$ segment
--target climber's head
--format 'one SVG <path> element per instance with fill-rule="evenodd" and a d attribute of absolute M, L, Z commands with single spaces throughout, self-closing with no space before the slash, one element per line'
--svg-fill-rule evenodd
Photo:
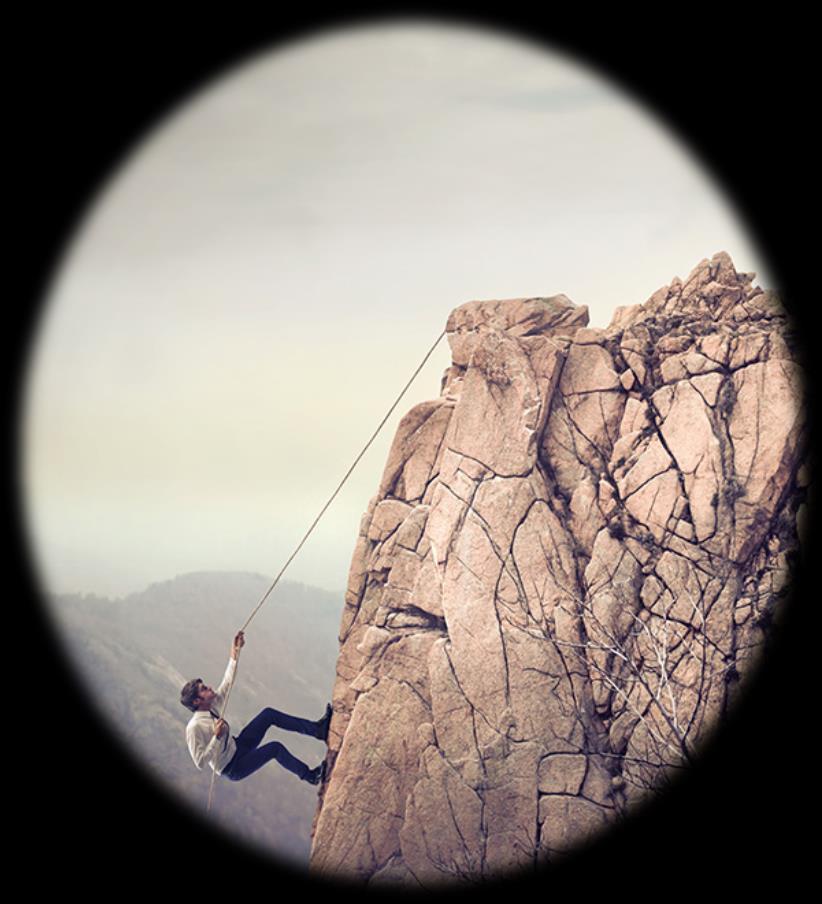
<path fill-rule="evenodd" d="M 181 703 L 190 710 L 195 712 L 209 709 L 216 697 L 216 692 L 210 687 L 204 684 L 200 678 L 196 678 L 186 683 L 182 689 L 180 699 Z"/>

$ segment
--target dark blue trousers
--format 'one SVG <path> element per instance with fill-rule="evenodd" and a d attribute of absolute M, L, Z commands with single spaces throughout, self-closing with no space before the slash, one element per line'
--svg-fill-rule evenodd
<path fill-rule="evenodd" d="M 233 781 L 238 781 L 249 776 L 274 758 L 285 768 L 303 779 L 310 770 L 308 766 L 294 756 L 280 742 L 271 742 L 259 747 L 267 729 L 273 726 L 317 738 L 320 723 L 292 716 L 269 707 L 261 711 L 235 738 L 237 749 L 235 755 L 221 774 Z"/>

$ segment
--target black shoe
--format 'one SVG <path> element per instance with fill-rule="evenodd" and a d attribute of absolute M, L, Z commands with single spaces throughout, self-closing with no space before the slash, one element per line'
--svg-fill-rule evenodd
<path fill-rule="evenodd" d="M 318 785 L 324 780 L 326 771 L 326 763 L 325 760 L 316 767 L 307 772 L 303 780 L 312 785 Z"/>
<path fill-rule="evenodd" d="M 330 703 L 327 705 L 325 714 L 317 723 L 317 730 L 316 737 L 322 741 L 326 741 L 328 736 L 330 723 L 333 711 Z"/>

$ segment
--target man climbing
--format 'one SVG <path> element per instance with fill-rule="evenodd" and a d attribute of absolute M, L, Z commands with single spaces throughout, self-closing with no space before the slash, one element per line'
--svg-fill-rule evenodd
<path fill-rule="evenodd" d="M 206 685 L 198 678 L 186 683 L 181 692 L 181 703 L 194 713 L 187 725 L 186 738 L 191 755 L 198 770 L 208 763 L 217 774 L 236 782 L 247 777 L 274 758 L 283 766 L 311 785 L 319 784 L 324 776 L 325 761 L 312 769 L 295 757 L 280 743 L 274 741 L 259 747 L 268 728 L 273 726 L 313 737 L 323 741 L 327 738 L 332 709 L 329 703 L 323 717 L 315 722 L 288 715 L 269 707 L 264 709 L 236 736 L 230 736 L 228 723 L 217 715 L 233 679 L 239 652 L 244 644 L 244 634 L 240 630 L 233 640 L 229 662 L 223 679 L 216 691 Z"/>

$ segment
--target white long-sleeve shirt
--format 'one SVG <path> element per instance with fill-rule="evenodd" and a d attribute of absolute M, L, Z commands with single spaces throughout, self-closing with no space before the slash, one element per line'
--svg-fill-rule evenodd
<path fill-rule="evenodd" d="M 188 723 L 186 729 L 186 740 L 193 760 L 197 768 L 202 769 L 207 763 L 219 775 L 236 753 L 236 744 L 228 726 L 222 737 L 218 739 L 214 732 L 215 715 L 208 711 L 196 711 Z M 237 662 L 231 657 L 220 686 L 216 690 L 216 696 L 212 705 L 213 712 L 219 714 L 226 694 L 233 678 Z"/>

